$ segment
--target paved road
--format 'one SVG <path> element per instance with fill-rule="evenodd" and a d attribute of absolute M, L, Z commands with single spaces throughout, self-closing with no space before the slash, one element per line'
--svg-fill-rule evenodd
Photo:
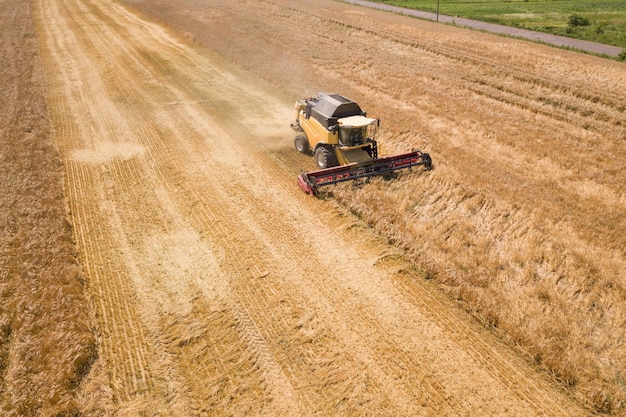
<path fill-rule="evenodd" d="M 602 44 L 534 31 L 495 24 L 462 18 L 443 15 L 439 14 L 438 19 L 439 22 L 454 24 L 458 26 L 466 27 L 494 33 L 505 34 L 514 37 L 527 39 L 563 47 L 567 47 L 597 54 L 603 54 L 612 57 L 616 57 L 622 52 L 622 48 L 614 46 Z M 340 0 L 344 2 L 406 15 L 429 20 L 437 21 L 437 15 L 433 13 L 415 10 L 364 0 Z"/>

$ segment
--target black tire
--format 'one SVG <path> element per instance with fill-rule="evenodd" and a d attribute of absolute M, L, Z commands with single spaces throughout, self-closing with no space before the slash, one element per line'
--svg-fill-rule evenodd
<path fill-rule="evenodd" d="M 330 149 L 324 146 L 320 146 L 320 147 L 316 149 L 315 154 L 316 161 L 319 168 L 321 169 L 333 167 L 338 165 L 337 159 L 333 153 Z"/>
<path fill-rule="evenodd" d="M 297 135 L 295 138 L 294 142 L 295 144 L 295 148 L 300 152 L 304 154 L 308 154 L 309 152 L 309 145 L 308 140 L 305 135 Z"/>

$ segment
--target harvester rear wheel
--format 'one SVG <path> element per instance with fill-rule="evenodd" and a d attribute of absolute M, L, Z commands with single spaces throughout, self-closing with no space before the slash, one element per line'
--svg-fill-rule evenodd
<path fill-rule="evenodd" d="M 335 156 L 330 149 L 324 146 L 321 146 L 315 150 L 315 156 L 318 167 L 322 169 L 337 166 L 338 162 Z"/>
<path fill-rule="evenodd" d="M 309 145 L 308 140 L 305 135 L 297 135 L 294 141 L 296 149 L 300 152 L 304 154 L 305 154 L 309 153 Z"/>

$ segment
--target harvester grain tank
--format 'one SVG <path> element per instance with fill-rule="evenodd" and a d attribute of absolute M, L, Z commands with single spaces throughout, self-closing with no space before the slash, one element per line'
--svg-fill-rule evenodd
<path fill-rule="evenodd" d="M 298 183 L 301 189 L 311 195 L 317 195 L 319 187 L 346 181 L 386 174 L 402 169 L 420 166 L 430 170 L 432 163 L 430 156 L 418 150 L 395 156 L 379 158 L 376 138 L 380 120 L 368 117 L 358 104 L 338 94 L 319 93 L 317 97 L 298 100 L 295 105 L 295 121 L 290 125 L 298 133 L 294 140 L 296 149 L 300 152 L 314 155 L 319 170 L 301 174 L 298 178 Z"/>

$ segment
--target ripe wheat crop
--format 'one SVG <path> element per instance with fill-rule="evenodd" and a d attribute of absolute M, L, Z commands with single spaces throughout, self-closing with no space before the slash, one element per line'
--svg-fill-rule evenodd
<path fill-rule="evenodd" d="M 79 408 L 75 394 L 95 357 L 95 337 L 83 292 L 69 224 L 66 220 L 61 163 L 52 141 L 45 100 L 45 85 L 40 61 L 35 59 L 38 47 L 31 15 L 30 2 L 3 0 L 0 4 L 0 24 L 3 28 L 3 37 L 0 43 L 1 67 L 0 88 L 4 97 L 0 104 L 0 217 L 0 414 L 11 416 L 38 415 L 73 415 Z"/>
<path fill-rule="evenodd" d="M 411 45 L 391 43 L 403 53 L 405 65 L 390 66 L 388 56 L 360 71 L 363 84 L 377 85 L 375 96 L 397 104 L 375 106 L 386 122 L 388 137 L 380 140 L 389 153 L 412 147 L 427 147 L 436 164 L 433 172 L 405 174 L 397 182 L 377 179 L 362 187 L 342 185 L 332 192 L 341 202 L 366 220 L 391 242 L 403 248 L 416 264 L 425 269 L 485 324 L 494 328 L 567 386 L 575 388 L 581 399 L 596 409 L 607 412 L 621 412 L 626 396 L 622 383 L 626 370 L 625 330 L 626 326 L 626 235 L 624 183 L 626 179 L 625 148 L 626 132 L 625 103 L 619 95 L 620 66 L 604 68 L 600 63 L 575 71 L 571 62 L 522 57 L 480 58 L 471 49 L 449 50 L 449 56 L 432 54 Z M 454 62 L 463 54 L 462 63 Z"/>

